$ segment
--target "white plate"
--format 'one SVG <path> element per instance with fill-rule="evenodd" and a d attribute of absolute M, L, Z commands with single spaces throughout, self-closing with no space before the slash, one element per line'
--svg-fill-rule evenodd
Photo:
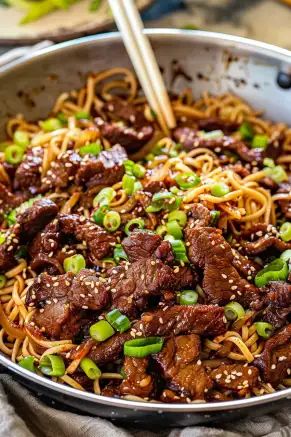
<path fill-rule="evenodd" d="M 67 10 L 57 10 L 39 19 L 38 21 L 23 25 L 18 24 L 26 12 L 12 7 L 4 7 L 0 6 L 0 44 L 24 44 L 39 41 L 45 39 L 49 39 L 55 41 L 60 41 L 106 30 L 113 25 L 113 21 L 111 13 L 106 0 L 102 0 L 101 7 L 95 12 L 90 12 L 89 7 L 91 0 L 79 0 Z M 150 5 L 154 0 L 136 0 L 140 10 Z"/>

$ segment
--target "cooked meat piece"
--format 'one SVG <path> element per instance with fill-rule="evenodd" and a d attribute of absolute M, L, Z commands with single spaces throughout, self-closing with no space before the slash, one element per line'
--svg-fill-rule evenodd
<path fill-rule="evenodd" d="M 93 361 L 100 365 L 113 362 L 117 360 L 121 355 L 123 350 L 123 346 L 126 341 L 133 338 L 130 333 L 130 330 L 121 334 L 116 334 L 112 337 L 105 341 L 101 343 L 95 344 L 90 351 L 88 355 Z"/>
<path fill-rule="evenodd" d="M 271 192 L 275 192 L 278 187 L 278 185 L 272 178 L 268 177 L 265 177 L 260 180 L 260 185 L 261 185 L 265 188 L 271 191 Z"/>
<path fill-rule="evenodd" d="M 172 264 L 174 261 L 174 256 L 170 242 L 165 240 L 161 242 L 161 243 L 157 248 L 154 254 L 155 257 L 168 264 Z"/>
<path fill-rule="evenodd" d="M 265 296 L 256 302 L 253 303 L 253 307 L 256 311 L 263 309 L 262 314 L 262 320 L 271 323 L 276 329 L 280 328 L 286 324 L 288 317 L 291 312 L 291 284 L 286 283 L 282 281 L 273 281 L 268 284 L 263 290 L 266 294 Z"/>
<path fill-rule="evenodd" d="M 194 268 L 186 266 L 180 266 L 175 268 L 174 267 L 175 280 L 175 284 L 172 288 L 176 290 L 189 289 L 194 289 L 196 286 L 198 282 L 198 275 Z"/>
<path fill-rule="evenodd" d="M 46 176 L 42 179 L 42 183 L 40 191 L 44 193 L 51 190 L 55 188 L 63 188 L 67 187 L 69 183 L 73 181 L 76 174 L 80 166 L 81 162 L 81 158 L 78 153 L 77 153 L 72 150 L 69 150 L 65 152 L 60 154 L 55 161 L 51 163 L 51 168 L 47 171 Z"/>
<path fill-rule="evenodd" d="M 244 178 L 250 175 L 250 171 L 244 166 L 241 164 L 237 163 L 233 165 L 230 165 L 230 168 L 232 168 L 234 172 L 238 174 L 241 178 Z"/>
<path fill-rule="evenodd" d="M 291 365 L 291 324 L 289 324 L 266 341 L 263 351 L 260 356 L 252 363 L 259 368 L 263 376 L 263 380 L 270 383 L 275 387 L 288 375 L 287 372 Z"/>
<path fill-rule="evenodd" d="M 23 193 L 19 192 L 13 193 L 4 185 L 0 182 L 0 222 L 1 220 L 1 215 L 17 207 L 26 200 L 27 200 L 28 196 L 26 193 Z"/>
<path fill-rule="evenodd" d="M 290 220 L 291 218 L 291 199 L 286 199 L 288 200 L 279 200 L 278 203 L 281 209 L 283 215 L 286 220 Z M 277 194 L 284 193 L 291 195 L 291 176 L 289 176 L 288 181 L 280 183 L 279 185 L 279 189 L 277 190 Z"/>
<path fill-rule="evenodd" d="M 184 395 L 189 396 L 193 399 L 199 399 L 203 400 L 207 391 L 212 387 L 212 382 L 201 363 L 201 361 L 198 361 L 200 350 L 200 340 L 198 336 L 194 334 L 190 335 L 184 335 L 173 337 L 166 341 L 161 352 L 154 357 L 161 369 L 163 377 L 166 379 L 168 387 L 173 390 Z"/>
<path fill-rule="evenodd" d="M 238 271 L 233 264 L 234 255 L 230 246 L 221 233 L 219 229 L 204 227 L 197 227 L 193 228 L 189 227 L 186 230 L 186 239 L 190 244 L 188 250 L 188 254 L 189 258 L 194 265 L 203 269 L 203 276 L 202 287 L 206 294 L 209 302 L 222 305 L 227 303 L 233 296 L 244 305 L 248 306 L 258 295 L 259 291 L 256 287 L 240 276 Z"/>
<path fill-rule="evenodd" d="M 234 256 L 233 259 L 232 264 L 241 275 L 250 280 L 255 277 L 255 276 L 262 267 L 259 264 L 243 255 L 235 249 L 231 249 Z"/>
<path fill-rule="evenodd" d="M 111 234 L 107 232 L 102 228 L 84 217 L 75 214 L 66 215 L 62 213 L 59 217 L 60 234 L 74 237 L 77 241 L 81 242 L 85 241 L 87 246 L 89 260 L 92 264 L 96 264 L 98 260 L 102 259 L 110 253 L 115 242 L 115 237 Z"/>
<path fill-rule="evenodd" d="M 171 289 L 175 279 L 173 271 L 171 268 L 160 261 L 152 258 L 145 258 L 135 262 L 128 266 L 124 266 L 114 267 L 109 273 L 112 296 L 112 304 L 114 308 L 118 308 L 121 312 L 130 315 L 137 315 L 137 311 L 143 310 L 149 297 L 153 295 L 161 295 L 165 291 Z"/>
<path fill-rule="evenodd" d="M 14 190 L 28 190 L 34 196 L 39 190 L 41 183 L 41 176 L 43 157 L 44 149 L 41 147 L 34 147 L 27 150 L 26 156 L 18 167 L 15 174 L 14 183 Z"/>
<path fill-rule="evenodd" d="M 102 136 L 108 140 L 112 146 L 116 144 L 120 144 L 127 152 L 132 153 L 140 149 L 144 145 L 152 138 L 154 131 L 153 127 L 149 125 L 147 126 L 139 127 L 137 131 L 134 127 L 130 127 L 122 126 L 117 123 L 109 123 L 105 122 L 100 118 L 95 119 L 97 125 L 101 131 Z"/>
<path fill-rule="evenodd" d="M 147 370 L 149 362 L 149 358 L 143 358 L 125 357 L 123 365 L 123 370 L 126 376 L 126 377 L 122 382 L 119 389 L 122 395 L 130 394 L 144 398 L 149 397 L 153 389 L 153 380 L 152 376 L 147 373 Z"/>
<path fill-rule="evenodd" d="M 12 268 L 16 261 L 14 257 L 16 251 L 19 245 L 19 237 L 20 239 L 19 233 L 20 235 L 19 228 L 20 230 L 18 223 L 12 228 L 5 232 L 5 240 L 0 246 L 0 272 L 4 272 Z"/>
<path fill-rule="evenodd" d="M 247 255 L 257 255 L 262 253 L 270 248 L 274 248 L 281 252 L 291 248 L 291 243 L 287 243 L 280 239 L 276 236 L 266 233 L 265 235 L 252 242 L 245 241 L 241 241 L 240 244 Z"/>
<path fill-rule="evenodd" d="M 228 390 L 238 391 L 247 389 L 248 391 L 257 385 L 259 373 L 257 368 L 253 366 L 246 366 L 242 364 L 221 364 L 219 367 L 212 371 L 210 375 L 213 380 L 218 387 Z"/>
<path fill-rule="evenodd" d="M 82 270 L 75 276 L 69 272 L 63 275 L 51 276 L 46 273 L 42 273 L 34 281 L 28 292 L 25 303 L 29 306 L 35 306 L 39 309 L 34 316 L 33 320 L 37 326 L 51 338 L 71 338 L 76 335 L 80 328 L 80 321 L 83 314 L 82 310 L 99 310 L 107 306 L 109 299 L 109 295 L 104 285 L 91 270 Z"/>
<path fill-rule="evenodd" d="M 17 220 L 20 226 L 21 240 L 23 241 L 27 241 L 31 239 L 42 229 L 56 216 L 58 212 L 58 208 L 56 204 L 51 200 L 46 198 L 41 198 L 43 199 L 36 200 L 31 207 L 26 208 L 22 213 L 18 215 Z"/>
<path fill-rule="evenodd" d="M 198 131 L 187 127 L 179 127 L 174 130 L 173 135 L 175 140 L 181 143 L 186 149 L 190 150 L 202 147 L 207 148 L 213 150 L 218 153 L 222 153 L 226 151 L 231 151 L 238 154 L 242 160 L 250 163 L 255 162 L 259 164 L 262 163 L 265 155 L 262 149 L 250 149 L 243 141 L 239 141 L 232 138 L 233 137 L 224 136 L 220 138 L 212 139 L 206 139 L 201 136 L 199 136 Z"/>
<path fill-rule="evenodd" d="M 126 122 L 130 125 L 132 125 L 136 127 L 140 127 L 144 126 L 150 122 L 145 118 L 144 113 L 143 107 L 139 107 L 127 101 L 122 100 L 117 98 L 115 98 L 105 103 L 102 109 L 106 111 L 111 119 L 117 121 L 122 120 Z"/>
<path fill-rule="evenodd" d="M 210 211 L 204 206 L 201 204 L 197 203 L 195 204 L 194 204 L 190 211 L 190 217 L 188 221 L 188 228 L 199 227 L 206 227 L 210 225 L 211 219 Z"/>
<path fill-rule="evenodd" d="M 83 159 L 80 167 L 75 177 L 75 181 L 77 185 L 81 185 L 86 184 L 88 188 L 90 188 L 101 185 L 110 186 L 121 180 L 124 172 L 123 162 L 127 159 L 127 155 L 124 149 L 120 145 L 116 145 L 108 150 L 102 152 L 96 157 L 88 156 Z"/>
<path fill-rule="evenodd" d="M 160 398 L 161 402 L 170 403 L 185 403 L 186 400 L 184 396 L 179 396 L 173 391 L 168 389 L 164 389 L 162 393 Z"/>
<path fill-rule="evenodd" d="M 215 117 L 211 117 L 199 120 L 198 120 L 197 124 L 199 129 L 207 132 L 215 130 L 221 130 L 226 134 L 230 134 L 237 130 L 239 126 L 237 122 L 232 122 Z"/>
<path fill-rule="evenodd" d="M 140 322 L 136 322 L 133 328 L 136 334 L 139 332 L 147 337 L 156 335 L 161 336 L 185 334 L 197 334 L 205 336 L 214 336 L 222 334 L 226 331 L 226 325 L 224 321 L 224 308 L 212 305 L 201 305 L 196 305 L 190 306 L 177 305 L 167 308 L 166 307 L 161 310 L 157 310 L 143 314 Z"/>
<path fill-rule="evenodd" d="M 47 269 L 49 273 L 56 274 L 63 273 L 63 269 L 62 265 L 58 259 L 57 254 L 61 249 L 61 245 L 59 227 L 58 221 L 55 220 L 46 226 L 42 232 L 38 233 L 34 239 L 29 247 L 29 254 L 31 258 L 31 268 L 35 271 L 39 271 L 43 269 Z"/>
<path fill-rule="evenodd" d="M 129 236 L 125 238 L 122 242 L 122 246 L 126 253 L 130 262 L 134 262 L 144 258 L 149 258 L 155 251 L 162 242 L 162 238 L 157 234 L 141 230 L 138 230 L 131 232 Z"/>
<path fill-rule="evenodd" d="M 154 194 L 161 191 L 166 188 L 164 182 L 160 181 L 151 181 L 144 184 L 144 191 L 149 193 Z"/>

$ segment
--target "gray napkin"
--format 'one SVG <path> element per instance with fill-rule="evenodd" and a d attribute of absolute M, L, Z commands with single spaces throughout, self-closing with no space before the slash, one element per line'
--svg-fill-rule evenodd
<path fill-rule="evenodd" d="M 167 429 L 155 432 L 140 430 L 127 429 L 114 425 L 108 421 L 100 418 L 85 416 L 58 410 L 47 406 L 35 397 L 26 389 L 13 380 L 11 376 L 4 374 L 0 374 L 0 437 L 95 437 L 202 437 L 206 436 L 215 437 L 230 437 L 249 436 L 260 437 L 264 436 L 273 437 L 291 437 L 291 407 L 274 414 L 240 421 L 229 424 L 225 424 L 218 428 L 198 426 L 181 429 Z"/>

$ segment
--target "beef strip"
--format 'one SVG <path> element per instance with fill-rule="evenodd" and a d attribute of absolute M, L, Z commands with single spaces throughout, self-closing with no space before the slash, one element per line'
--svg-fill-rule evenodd
<path fill-rule="evenodd" d="M 198 128 L 207 132 L 215 130 L 221 130 L 226 134 L 230 134 L 237 130 L 239 126 L 237 122 L 233 122 L 225 120 L 215 117 L 211 117 L 203 119 L 197 121 L 197 126 Z"/>
<path fill-rule="evenodd" d="M 160 181 L 149 181 L 144 184 L 144 191 L 153 194 L 157 193 L 163 190 L 164 189 L 166 189 L 164 182 Z"/>
<path fill-rule="evenodd" d="M 116 240 L 115 239 L 114 235 L 107 232 L 102 228 L 84 217 L 76 214 L 62 214 L 58 217 L 61 235 L 72 236 L 79 242 L 85 242 L 87 247 L 89 260 L 92 264 L 96 264 L 101 259 L 110 254 Z"/>
<path fill-rule="evenodd" d="M 205 222 L 206 208 L 201 205 L 197 204 L 193 206 L 192 215 L 194 221 L 190 222 L 185 230 L 186 241 L 189 243 L 188 250 L 188 255 L 191 262 L 203 270 L 203 276 L 202 287 L 206 294 L 208 301 L 214 304 L 225 304 L 234 298 L 244 305 L 248 306 L 255 298 L 259 294 L 259 290 L 245 279 L 241 277 L 233 262 L 234 258 L 234 254 L 230 246 L 223 236 L 219 229 L 201 226 Z"/>
<path fill-rule="evenodd" d="M 241 241 L 240 244 L 243 249 L 244 253 L 248 255 L 256 255 L 260 254 L 264 252 L 270 248 L 274 248 L 281 252 L 291 248 L 291 243 L 285 242 L 276 236 L 266 233 L 265 235 L 252 242 L 245 241 Z"/>
<path fill-rule="evenodd" d="M 286 199 L 288 200 L 278 200 L 278 203 L 281 209 L 282 213 L 282 214 L 286 220 L 290 220 L 291 218 L 291 199 Z M 280 183 L 278 188 L 277 193 L 278 194 L 282 193 L 291 194 L 291 176 L 289 176 L 288 181 Z"/>
<path fill-rule="evenodd" d="M 232 265 L 233 263 L 233 265 L 240 274 L 249 280 L 253 279 L 258 272 L 262 268 L 259 264 L 243 255 L 241 253 L 234 249 L 232 249 L 233 257 Z"/>
<path fill-rule="evenodd" d="M 121 334 L 116 334 L 108 340 L 99 344 L 93 346 L 88 356 L 99 365 L 112 362 L 118 359 L 122 352 L 124 343 L 134 337 L 139 338 L 139 336 L 167 336 L 183 334 L 196 334 L 206 336 L 214 336 L 225 333 L 226 329 L 226 325 L 224 321 L 224 309 L 217 306 L 207 305 L 183 306 L 176 305 L 171 307 L 142 314 L 142 319 L 133 324 L 132 330 Z"/>
<path fill-rule="evenodd" d="M 84 314 L 84 310 L 92 310 L 97 311 L 107 307 L 109 300 L 109 294 L 104 285 L 97 277 L 93 271 L 85 269 L 79 272 L 76 276 L 69 272 L 63 275 L 51 276 L 46 273 L 40 274 L 34 281 L 28 292 L 26 299 L 26 304 L 31 307 L 36 306 L 38 309 L 33 318 L 34 323 L 51 338 L 71 338 L 76 335 L 80 328 Z"/>
<path fill-rule="evenodd" d="M 259 372 L 257 368 L 253 366 L 246 366 L 242 364 L 221 364 L 219 367 L 212 371 L 210 375 L 216 385 L 220 388 L 227 390 L 232 390 L 238 392 L 243 390 L 242 394 L 245 398 L 245 390 L 249 391 L 258 384 L 258 380 Z"/>
<path fill-rule="evenodd" d="M 190 398 L 195 399 L 204 400 L 206 392 L 213 386 L 211 379 L 210 379 L 200 361 L 198 361 L 200 352 L 200 340 L 198 336 L 194 334 L 189 335 L 184 335 L 173 337 L 167 340 L 161 352 L 154 357 L 161 369 L 163 377 L 166 379 L 168 387 L 174 391 L 185 396 L 190 396 Z"/>
<path fill-rule="evenodd" d="M 137 396 L 144 398 L 149 397 L 153 390 L 154 384 L 152 376 L 147 373 L 147 370 L 149 362 L 149 358 L 143 358 L 125 357 L 123 365 L 123 370 L 126 376 L 122 382 L 119 388 L 120 394 L 124 395 L 129 394 Z"/>
<path fill-rule="evenodd" d="M 110 123 L 103 121 L 100 117 L 94 120 L 99 128 L 100 128 L 102 136 L 108 140 L 112 146 L 116 144 L 120 144 L 127 152 L 132 153 L 138 150 L 148 142 L 149 142 L 153 135 L 154 131 L 153 127 L 149 125 L 140 127 L 139 126 L 138 130 L 133 127 L 122 126 L 117 123 Z"/>
<path fill-rule="evenodd" d="M 291 324 L 289 324 L 266 341 L 263 351 L 260 356 L 261 357 L 256 358 L 253 364 L 259 368 L 262 374 L 263 380 L 270 383 L 275 387 L 285 378 L 288 376 L 288 370 L 291 366 Z"/>
<path fill-rule="evenodd" d="M 34 147 L 27 150 L 25 158 L 23 160 L 16 170 L 13 187 L 14 187 L 14 190 L 18 190 L 29 191 L 34 196 L 39 190 L 41 183 L 41 175 L 44 149 L 41 147 Z"/>
<path fill-rule="evenodd" d="M 65 152 L 60 154 L 55 161 L 51 163 L 51 168 L 47 171 L 46 176 L 42 179 L 42 183 L 40 191 L 44 193 L 45 192 L 50 191 L 54 189 L 63 189 L 69 185 L 73 181 L 76 174 L 80 166 L 81 162 L 81 158 L 79 154 L 72 150 L 68 150 Z"/>
<path fill-rule="evenodd" d="M 13 267 L 16 261 L 14 257 L 16 251 L 19 245 L 20 231 L 20 227 L 18 223 L 4 233 L 5 240 L 0 246 L 0 272 L 4 272 L 8 270 Z"/>
<path fill-rule="evenodd" d="M 138 128 L 149 124 L 148 120 L 144 117 L 144 107 L 139 107 L 127 101 L 122 100 L 117 98 L 115 98 L 107 102 L 105 102 L 102 109 L 108 114 L 111 119 L 115 121 L 120 122 L 120 120 L 125 121 L 127 124 L 132 125 Z"/>
<path fill-rule="evenodd" d="M 130 262 L 134 262 L 144 258 L 152 257 L 150 256 L 155 252 L 162 242 L 162 238 L 157 234 L 141 230 L 137 230 L 130 233 L 131 234 L 122 241 L 122 245 L 127 255 Z"/>
<path fill-rule="evenodd" d="M 31 239 L 42 229 L 56 216 L 58 212 L 58 208 L 56 204 L 51 200 L 46 198 L 42 198 L 34 202 L 31 207 L 26 208 L 23 212 L 18 215 L 17 220 L 20 226 L 21 240 L 26 242 Z"/>
<path fill-rule="evenodd" d="M 101 185 L 110 186 L 121 180 L 124 172 L 123 162 L 127 159 L 127 155 L 123 147 L 116 145 L 108 150 L 102 152 L 96 157 L 88 156 L 83 159 L 79 169 L 75 177 L 75 181 L 77 185 L 81 185 L 85 184 L 89 188 Z"/>
<path fill-rule="evenodd" d="M 0 182 L 0 216 L 13 209 L 17 207 L 26 200 L 27 200 L 28 196 L 25 192 L 20 192 L 12 193 L 5 185 Z"/>

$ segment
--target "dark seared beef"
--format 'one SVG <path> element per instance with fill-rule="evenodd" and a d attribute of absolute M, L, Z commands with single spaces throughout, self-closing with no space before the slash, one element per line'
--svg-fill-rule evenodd
<path fill-rule="evenodd" d="M 22 203 L 28 198 L 27 194 L 19 192 L 13 193 L 4 185 L 0 182 L 0 216 L 5 213 L 17 207 Z"/>
<path fill-rule="evenodd" d="M 286 199 L 288 200 L 279 200 L 278 203 L 281 209 L 283 215 L 286 220 L 290 220 L 291 218 L 291 199 Z M 277 192 L 277 194 L 283 193 L 291 195 L 291 176 L 289 176 L 288 181 L 280 183 Z"/>
<path fill-rule="evenodd" d="M 249 280 L 253 279 L 254 277 L 262 267 L 259 264 L 243 255 L 241 253 L 234 249 L 232 249 L 233 257 L 234 255 L 232 263 L 233 265 L 240 274 Z"/>
<path fill-rule="evenodd" d="M 201 204 L 198 203 L 194 205 L 190 211 L 190 217 L 188 221 L 188 226 L 189 228 L 198 227 L 206 227 L 210 225 L 211 217 L 210 212 L 206 207 Z"/>
<path fill-rule="evenodd" d="M 141 311 L 145 308 L 148 298 L 153 295 L 162 295 L 163 291 L 171 289 L 175 279 L 173 271 L 171 268 L 160 261 L 152 258 L 145 258 L 139 260 L 128 266 L 124 266 L 114 267 L 109 273 L 112 296 L 112 304 L 114 308 L 118 308 L 121 312 L 130 315 L 137 315 L 137 310 Z"/>
<path fill-rule="evenodd" d="M 31 239 L 42 229 L 56 216 L 58 212 L 58 208 L 56 204 L 51 200 L 46 198 L 41 198 L 43 199 L 36 200 L 31 207 L 25 209 L 22 213 L 18 215 L 17 220 L 20 226 L 20 230 L 21 236 L 22 241 L 27 241 Z"/>
<path fill-rule="evenodd" d="M 156 258 L 161 260 L 166 263 L 171 264 L 174 262 L 174 256 L 170 242 L 165 240 L 161 242 L 161 243 L 157 248 L 154 254 L 154 255 Z"/>
<path fill-rule="evenodd" d="M 85 242 L 87 246 L 89 260 L 93 264 L 106 256 L 110 253 L 115 242 L 115 237 L 111 234 L 107 232 L 102 228 L 84 217 L 75 214 L 67 215 L 63 214 L 59 216 L 59 221 L 60 231 L 63 235 L 72 236 L 79 242 Z"/>
<path fill-rule="evenodd" d="M 256 358 L 253 364 L 259 368 L 262 374 L 264 381 L 269 382 L 275 387 L 285 378 L 288 376 L 288 370 L 291 366 L 291 324 L 289 324 L 266 341 L 263 351 L 260 356 L 261 357 Z"/>
<path fill-rule="evenodd" d="M 109 123 L 104 121 L 100 118 L 96 118 L 96 122 L 101 131 L 102 136 L 108 140 L 112 146 L 116 144 L 120 144 L 127 152 L 132 153 L 140 149 L 144 145 L 152 138 L 154 131 L 153 127 L 149 125 L 147 126 L 139 127 L 137 131 L 134 127 L 130 127 L 122 126 L 117 123 Z"/>
<path fill-rule="evenodd" d="M 59 225 L 57 220 L 55 220 L 46 226 L 42 232 L 38 233 L 34 239 L 29 247 L 29 254 L 31 258 L 31 268 L 36 271 L 39 271 L 43 269 L 47 269 L 49 273 L 56 274 L 63 273 L 63 267 L 57 257 L 58 250 L 61 250 L 61 242 L 60 238 Z"/>
<path fill-rule="evenodd" d="M 124 173 L 123 162 L 127 159 L 127 155 L 123 147 L 116 145 L 108 150 L 102 152 L 96 157 L 88 156 L 83 159 L 80 167 L 75 177 L 75 181 L 77 185 L 81 185 L 86 184 L 88 188 L 91 188 L 100 185 L 110 186 L 119 181 L 120 181 Z"/>
<path fill-rule="evenodd" d="M 263 298 L 254 303 L 253 308 L 258 311 L 263 309 L 261 318 L 265 321 L 271 323 L 273 327 L 277 329 L 280 328 L 286 324 L 288 317 L 291 312 L 291 284 L 286 283 L 282 281 L 273 281 L 268 284 L 263 290 L 266 294 Z"/>
<path fill-rule="evenodd" d="M 15 174 L 14 183 L 14 190 L 28 190 L 32 195 L 36 194 L 39 190 L 41 183 L 41 176 L 43 157 L 44 149 L 41 147 L 34 147 L 29 149 L 28 148 L 26 155 L 24 159 L 18 167 Z"/>
<path fill-rule="evenodd" d="M 88 355 L 93 361 L 100 365 L 113 362 L 117 360 L 121 355 L 123 350 L 123 346 L 126 341 L 133 338 L 129 331 L 120 334 L 116 334 L 112 337 L 105 341 L 94 345 L 91 349 Z"/>
<path fill-rule="evenodd" d="M 166 307 L 161 310 L 157 310 L 143 314 L 140 322 L 136 323 L 133 328 L 133 332 L 138 336 L 139 331 L 143 336 L 161 336 L 185 334 L 197 334 L 205 336 L 214 336 L 222 334 L 226 331 L 226 325 L 224 321 L 224 309 L 220 307 L 212 305 L 198 305 L 191 306 L 175 305 L 168 308 Z"/>
<path fill-rule="evenodd" d="M 174 139 L 183 145 L 186 149 L 190 150 L 202 147 L 214 150 L 218 153 L 229 151 L 237 153 L 242 160 L 247 162 L 251 162 L 262 163 L 265 155 L 262 149 L 251 149 L 242 141 L 235 140 L 231 137 L 225 136 L 219 138 L 213 139 L 206 139 L 199 135 L 198 131 L 187 127 L 179 127 L 174 130 L 173 135 Z"/>
<path fill-rule="evenodd" d="M 130 233 L 131 234 L 122 241 L 122 245 L 127 255 L 130 262 L 134 262 L 144 258 L 152 257 L 151 256 L 162 242 L 162 238 L 157 234 L 141 230 L 137 230 Z"/>
<path fill-rule="evenodd" d="M 164 182 L 160 181 L 150 181 L 144 184 L 144 191 L 149 193 L 154 194 L 161 191 L 166 188 Z"/>
<path fill-rule="evenodd" d="M 245 390 L 249 391 L 258 384 L 258 380 L 259 372 L 257 368 L 253 366 L 246 366 L 242 364 L 221 364 L 219 367 L 212 371 L 210 375 L 216 385 L 222 389 L 231 390 L 238 392 L 242 390 L 242 395 L 245 396 Z"/>
<path fill-rule="evenodd" d="M 143 106 L 139 107 L 127 101 L 125 103 L 122 99 L 115 98 L 106 103 L 105 101 L 103 108 L 112 120 L 119 121 L 121 120 L 127 122 L 127 124 L 132 125 L 136 127 L 140 127 L 144 126 L 149 123 L 144 115 L 144 110 Z"/>
<path fill-rule="evenodd" d="M 190 335 L 184 335 L 173 337 L 167 340 L 161 352 L 154 357 L 161 369 L 163 377 L 166 379 L 168 387 L 173 390 L 185 396 L 189 396 L 193 399 L 204 399 L 207 392 L 213 385 L 211 380 L 207 374 L 204 368 L 198 360 L 200 352 L 200 340 L 198 336 L 194 334 Z"/>
<path fill-rule="evenodd" d="M 276 236 L 267 233 L 263 236 L 252 242 L 245 241 L 241 241 L 240 244 L 244 251 L 248 255 L 256 255 L 260 254 L 264 252 L 270 248 L 274 248 L 281 252 L 291 248 L 291 243 L 285 242 Z"/>
<path fill-rule="evenodd" d="M 147 370 L 149 362 L 149 358 L 143 358 L 125 357 L 123 365 L 123 371 L 126 376 L 122 382 L 119 388 L 122 395 L 129 394 L 145 398 L 150 396 L 154 386 L 152 376 L 147 373 Z"/>
<path fill-rule="evenodd" d="M 226 134 L 230 134 L 237 130 L 238 126 L 239 127 L 238 123 L 225 120 L 215 117 L 211 117 L 199 120 L 198 120 L 197 124 L 199 129 L 209 132 L 210 131 L 217 130 L 221 130 Z"/>
<path fill-rule="evenodd" d="M 238 174 L 241 178 L 244 178 L 251 174 L 250 173 L 250 172 L 246 167 L 239 163 L 237 163 L 235 164 L 230 166 L 234 172 Z"/>
<path fill-rule="evenodd" d="M 0 272 L 4 272 L 13 267 L 16 262 L 14 256 L 19 244 L 19 233 L 20 235 L 19 229 L 20 229 L 17 223 L 13 228 L 6 231 L 5 234 L 5 239 L 4 243 L 0 244 Z"/>
<path fill-rule="evenodd" d="M 39 328 L 51 338 L 71 338 L 79 331 L 80 327 L 79 321 L 83 315 L 81 310 L 99 310 L 106 307 L 109 301 L 109 294 L 104 285 L 94 273 L 93 271 L 87 270 L 82 270 L 75 276 L 70 272 L 63 275 L 51 276 L 46 273 L 42 273 L 35 280 L 29 290 L 26 299 L 27 306 L 36 306 L 38 310 L 35 315 L 33 320 Z"/>
<path fill-rule="evenodd" d="M 191 289 L 195 288 L 198 282 L 198 275 L 194 268 L 186 266 L 181 266 L 174 268 L 175 280 L 175 285 L 172 286 L 173 289 L 178 290 L 187 289 Z"/>
<path fill-rule="evenodd" d="M 207 227 L 200 227 L 201 219 L 196 219 L 196 221 L 188 226 L 185 231 L 186 239 L 189 244 L 188 249 L 189 258 L 193 264 L 203 270 L 203 279 L 202 286 L 207 296 L 209 302 L 216 304 L 224 304 L 234 298 L 247 306 L 255 299 L 259 292 L 256 287 L 240 276 L 238 271 L 233 264 L 234 255 L 230 246 L 223 236 L 219 229 Z M 201 210 L 201 206 L 194 205 L 194 210 Z"/>
<path fill-rule="evenodd" d="M 80 155 L 72 150 L 69 150 L 65 152 L 60 154 L 55 161 L 51 163 L 51 168 L 47 171 L 46 176 L 42 179 L 41 192 L 46 192 L 56 188 L 59 189 L 67 187 L 69 183 L 73 181 L 76 174 L 79 168 L 81 163 L 81 159 Z"/>

